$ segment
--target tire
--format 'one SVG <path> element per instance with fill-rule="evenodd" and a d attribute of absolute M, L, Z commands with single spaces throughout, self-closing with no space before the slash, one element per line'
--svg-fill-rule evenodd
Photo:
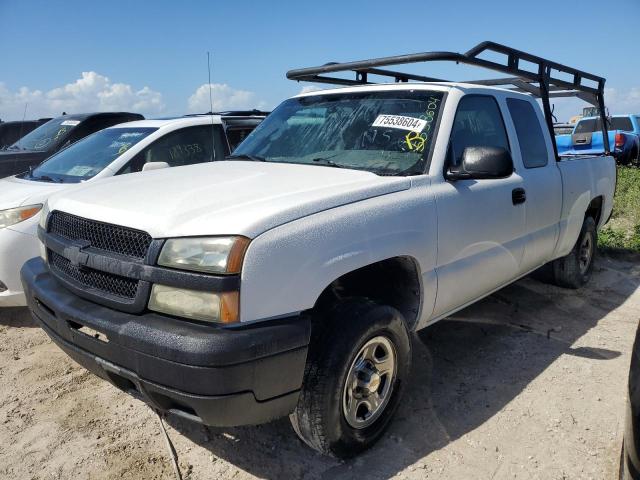
<path fill-rule="evenodd" d="M 590 279 L 597 250 L 597 238 L 596 225 L 594 219 L 589 216 L 584 219 L 581 231 L 575 245 L 570 253 L 564 257 L 558 259 L 552 262 L 553 272 L 553 280 L 556 285 L 567 288 L 576 289 L 586 284 Z"/>
<path fill-rule="evenodd" d="M 370 447 L 381 437 L 396 411 L 408 380 L 411 363 L 411 340 L 402 313 L 391 307 L 377 304 L 365 298 L 352 298 L 340 301 L 317 319 L 309 350 L 302 388 L 297 406 L 290 418 L 294 430 L 305 443 L 319 452 L 340 458 L 349 458 Z M 377 374 L 372 364 L 381 369 L 386 365 L 388 373 Z M 364 358 L 372 357 L 374 361 L 369 361 Z"/>
<path fill-rule="evenodd" d="M 619 466 L 619 471 L 618 480 L 634 480 L 630 473 L 626 461 L 627 461 L 626 454 L 626 450 L 624 444 L 624 440 L 621 449 L 620 459 Z"/>
<path fill-rule="evenodd" d="M 634 147 L 629 157 L 629 161 L 628 163 L 629 165 L 638 167 L 639 165 L 639 151 L 637 147 Z"/>

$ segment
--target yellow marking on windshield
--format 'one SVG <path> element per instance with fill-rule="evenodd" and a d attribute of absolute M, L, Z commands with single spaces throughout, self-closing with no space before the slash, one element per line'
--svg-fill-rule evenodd
<path fill-rule="evenodd" d="M 424 151 L 425 144 L 427 139 L 426 133 L 409 132 L 405 137 L 406 143 L 410 151 L 414 151 L 420 153 Z"/>

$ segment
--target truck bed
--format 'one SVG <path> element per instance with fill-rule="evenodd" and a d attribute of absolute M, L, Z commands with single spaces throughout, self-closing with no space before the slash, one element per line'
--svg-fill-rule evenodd
<path fill-rule="evenodd" d="M 602 213 L 598 221 L 598 227 L 602 226 L 609 219 L 613 205 L 613 197 L 616 181 L 616 165 L 613 156 L 582 156 L 575 156 L 561 157 L 561 161 L 557 163 L 562 179 L 563 191 L 559 238 L 556 248 L 556 257 L 564 256 L 570 252 L 578 235 L 583 222 L 584 214 L 593 198 L 602 197 L 603 203 Z"/>

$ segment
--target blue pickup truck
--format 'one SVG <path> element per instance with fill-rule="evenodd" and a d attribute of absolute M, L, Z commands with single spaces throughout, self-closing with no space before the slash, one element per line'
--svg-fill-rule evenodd
<path fill-rule="evenodd" d="M 619 164 L 626 165 L 638 165 L 640 149 L 640 115 L 618 115 L 609 118 L 610 122 L 608 133 L 611 152 Z M 556 141 L 559 155 L 592 155 L 604 152 L 602 131 L 599 117 L 588 117 L 580 120 L 576 125 L 572 133 L 563 135 L 556 135 Z"/>

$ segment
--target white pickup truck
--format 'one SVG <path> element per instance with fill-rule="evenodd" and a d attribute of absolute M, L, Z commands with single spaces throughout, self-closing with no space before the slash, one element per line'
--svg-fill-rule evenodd
<path fill-rule="evenodd" d="M 596 251 L 596 231 L 610 217 L 616 178 L 615 162 L 611 156 L 556 158 L 548 121 L 533 96 L 514 90 L 462 83 L 401 81 L 393 84 L 368 84 L 302 94 L 285 101 L 252 132 L 227 161 L 109 179 L 50 198 L 41 219 L 42 256 L 24 264 L 22 277 L 31 312 L 51 339 L 84 367 L 159 409 L 203 424 L 223 426 L 260 423 L 289 414 L 295 431 L 311 448 L 340 457 L 352 456 L 378 440 L 402 400 L 402 392 L 410 380 L 412 332 L 422 329 L 552 261 L 555 282 L 575 289 L 589 280 Z M 343 66 L 361 76 L 391 62 L 387 58 Z M 339 63 L 319 68 L 339 71 Z M 542 88 L 556 84 L 544 78 Z"/>

